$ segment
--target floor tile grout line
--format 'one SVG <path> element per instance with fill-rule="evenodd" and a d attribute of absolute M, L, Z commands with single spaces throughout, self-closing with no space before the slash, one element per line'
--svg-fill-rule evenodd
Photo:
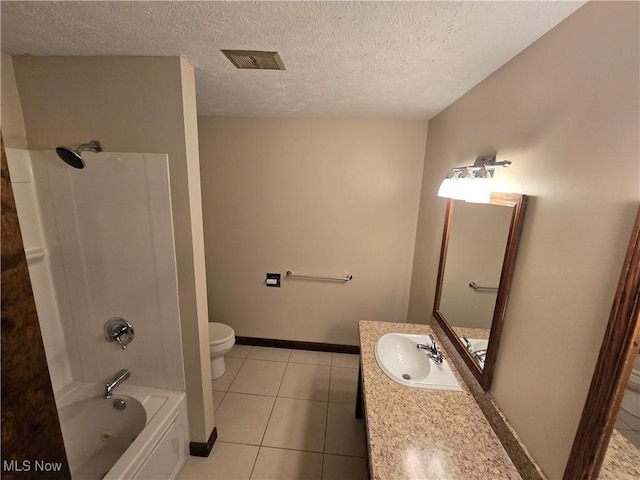
<path fill-rule="evenodd" d="M 282 383 L 284 383 L 284 376 L 286 376 L 290 363 L 294 365 L 305 365 L 309 367 L 316 367 L 314 368 L 322 367 L 329 367 L 329 382 L 327 386 L 326 398 L 324 399 L 303 398 L 284 395 L 283 396 L 280 392 L 282 385 L 281 384 L 277 394 L 278 397 L 283 398 L 295 399 L 302 400 L 319 401 L 328 402 L 330 397 L 330 387 L 331 371 L 331 367 L 326 365 L 310 364 L 303 364 L 292 362 L 288 362 L 286 369 L 284 374 Z"/>
<path fill-rule="evenodd" d="M 224 391 L 225 393 L 229 392 L 229 388 L 230 389 L 233 382 L 237 376 L 244 363 L 244 359 L 241 359 L 240 365 L 235 373 L 235 374 L 229 383 L 229 386 Z M 215 388 L 214 388 L 212 384 L 212 390 L 215 390 Z M 225 366 L 225 373 L 227 371 Z M 221 390 L 216 390 L 217 391 L 223 391 Z M 222 375 L 221 377 L 218 378 L 222 378 Z M 215 380 L 210 380 L 213 381 Z"/>
<path fill-rule="evenodd" d="M 250 358 L 253 360 L 261 360 L 272 361 L 282 363 L 288 363 L 291 355 L 291 350 L 288 351 L 289 355 L 288 355 L 286 360 L 260 359 L 262 358 Z M 250 351 L 248 352 L 247 357 L 248 359 L 248 355 L 250 355 L 253 348 L 261 348 L 282 350 L 286 350 L 288 349 L 283 349 L 276 347 L 268 347 L 256 346 L 252 346 Z M 258 351 L 260 350 L 255 350 Z"/>
<path fill-rule="evenodd" d="M 321 467 L 321 472 L 320 479 L 324 478 L 324 469 L 326 445 L 326 439 L 328 424 L 328 413 L 329 401 L 327 401 L 325 417 L 325 425 L 323 439 L 323 448 L 322 446 L 323 453 Z M 330 365 L 329 370 L 329 382 L 327 400 L 330 400 L 331 396 L 331 376 L 332 368 Z"/>
<path fill-rule="evenodd" d="M 276 397 L 279 397 L 280 391 L 284 382 L 284 379 L 287 373 L 289 366 L 289 362 L 287 362 L 281 379 L 280 382 L 278 389 L 276 393 Z"/>
<path fill-rule="evenodd" d="M 321 451 L 289 448 L 264 445 L 260 445 L 227 440 L 220 440 L 219 443 L 225 443 L 229 444 L 249 446 L 261 448 L 265 448 L 282 450 L 302 452 L 309 453 L 314 453 L 322 455 L 326 455 L 344 457 L 360 459 L 367 457 L 362 456 L 352 455 L 337 453 L 328 453 Z"/>
<path fill-rule="evenodd" d="M 268 362 L 280 364 L 286 364 L 289 363 L 281 360 L 266 359 L 252 358 L 247 358 L 243 360 L 247 360 L 261 362 Z"/>
<path fill-rule="evenodd" d="M 330 402 L 326 399 L 308 398 L 303 398 L 284 395 L 277 395 L 276 399 L 277 398 L 289 399 L 294 400 L 298 400 L 314 402 L 333 403 L 346 404 L 350 404 L 353 402 Z M 265 395 L 260 395 L 263 396 L 267 396 Z M 232 392 L 230 393 L 234 393 L 236 392 Z"/>
<path fill-rule="evenodd" d="M 238 445 L 250 446 L 258 448 L 262 446 L 257 444 L 251 443 L 241 442 L 230 440 L 217 440 L 216 444 L 220 443 L 224 443 Z"/>
<path fill-rule="evenodd" d="M 325 425 L 323 439 L 323 456 L 326 452 L 326 448 L 328 424 L 329 419 L 328 415 L 329 405 L 329 401 L 328 401 L 327 402 L 325 420 Z M 329 383 L 328 400 L 332 397 L 331 396 L 331 390 L 332 366 L 329 369 Z M 323 458 L 321 473 L 321 479 L 324 474 L 324 455 Z"/>
<path fill-rule="evenodd" d="M 263 397 L 276 398 L 276 395 L 268 395 L 265 393 L 258 393 L 238 392 L 233 392 L 230 390 L 226 390 L 225 393 L 234 393 L 237 395 L 251 395 L 255 397 Z M 222 392 L 222 390 L 214 390 L 217 392 Z"/>
<path fill-rule="evenodd" d="M 295 365 L 303 365 L 314 366 L 318 366 L 331 367 L 331 365 L 325 364 L 312 363 L 300 362 L 289 362 L 287 363 L 291 363 Z"/>
<path fill-rule="evenodd" d="M 226 391 L 222 393 L 224 394 L 223 395 L 217 407 L 214 406 L 214 415 L 215 413 L 222 403 L 228 392 Z M 219 391 L 218 393 L 220 393 Z"/>
<path fill-rule="evenodd" d="M 286 367 L 285 365 L 285 369 L 280 380 L 280 381 L 276 395 L 274 398 L 274 400 L 269 416 L 267 423 L 260 442 L 260 448 L 262 448 L 262 445 L 271 420 L 272 415 L 275 408 L 275 404 L 277 403 L 278 396 L 277 394 L 280 390 L 286 371 Z M 288 366 L 288 361 L 287 364 Z"/>
<path fill-rule="evenodd" d="M 310 453 L 322 455 L 325 455 L 324 452 L 315 451 L 311 450 L 306 450 L 289 448 L 281 447 L 277 447 L 266 445 L 261 445 L 260 448 L 280 450 L 296 452 Z M 355 458 L 363 458 L 361 457 L 352 457 Z"/>
<path fill-rule="evenodd" d="M 335 456 L 351 458 L 358 459 L 366 459 L 366 456 L 362 456 L 350 455 L 338 453 L 329 453 L 323 452 L 323 455 Z"/>
<path fill-rule="evenodd" d="M 252 466 L 251 471 L 249 475 L 249 479 L 247 480 L 251 480 L 252 477 L 257 463 L 257 460 L 260 454 L 261 446 L 258 446 L 258 450 Z"/>
<path fill-rule="evenodd" d="M 230 390 L 238 375 L 240 371 L 239 368 L 234 379 L 229 386 L 228 391 L 232 393 L 238 393 L 252 395 L 266 396 L 273 397 L 277 397 L 280 387 L 284 377 L 284 371 L 279 383 L 278 389 L 275 395 L 273 395 L 262 393 L 240 392 Z M 248 359 L 246 360 L 251 360 L 259 362 L 267 362 L 274 363 L 279 365 L 285 363 L 285 362 L 274 361 L 270 360 Z M 242 368 L 244 361 L 243 363 L 240 368 Z M 286 365 L 285 370 L 286 372 Z"/>
<path fill-rule="evenodd" d="M 247 357 L 250 352 L 251 346 L 248 352 L 247 350 L 247 354 L 244 356 L 239 356 L 227 354 L 224 356 L 227 358 L 234 358 L 243 359 L 243 360 L 247 358 Z"/>
<path fill-rule="evenodd" d="M 231 440 L 220 440 L 219 444 L 220 443 L 231 443 L 234 445 L 244 445 L 248 447 L 269 448 L 276 450 L 287 450 L 293 452 L 316 453 L 320 455 L 332 455 L 338 457 L 363 458 L 356 455 L 347 455 L 340 453 L 330 453 L 320 452 L 316 450 L 306 450 L 298 448 L 277 447 L 273 447 L 270 445 L 256 445 L 255 443 L 251 443 L 235 442 Z"/>

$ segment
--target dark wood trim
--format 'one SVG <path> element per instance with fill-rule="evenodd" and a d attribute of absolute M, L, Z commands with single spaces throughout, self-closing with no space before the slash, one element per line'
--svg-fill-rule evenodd
<path fill-rule="evenodd" d="M 507 193 L 492 193 L 490 204 L 512 207 L 512 215 L 498 289 L 484 369 L 482 370 L 465 347 L 459 340 L 457 335 L 440 310 L 440 304 L 452 216 L 454 208 L 454 200 L 450 199 L 447 204 L 439 265 L 433 311 L 432 315 L 450 340 L 472 373 L 485 391 L 489 390 L 493 376 L 497 354 L 509 296 L 517 251 L 521 234 L 528 197 L 524 195 Z"/>
<path fill-rule="evenodd" d="M 242 345 L 261 346 L 267 347 L 317 351 L 339 353 L 360 354 L 360 346 L 325 343 L 297 341 L 290 340 L 272 339 L 252 337 L 236 336 L 236 344 Z"/>
<path fill-rule="evenodd" d="M 636 357 L 640 351 L 640 209 L 639 207 L 603 341 L 590 387 L 564 475 L 564 480 L 589 480 L 597 478 L 604 459 L 622 397 Z"/>
<path fill-rule="evenodd" d="M 208 457 L 217 439 L 217 427 L 214 427 L 208 440 L 207 443 L 199 442 L 190 442 L 189 447 L 189 452 L 191 456 Z"/>
<path fill-rule="evenodd" d="M 496 196 L 496 204 L 511 205 L 513 209 L 499 285 L 498 293 L 490 332 L 490 339 L 482 377 L 482 385 L 485 391 L 489 390 L 494 373 L 497 354 L 507 308 L 508 299 L 510 294 L 515 262 L 524 220 L 524 215 L 528 199 L 526 195 L 505 194 L 504 196 L 492 194 L 492 204 Z"/>
<path fill-rule="evenodd" d="M 454 203 L 452 199 L 449 199 L 446 206 L 445 214 L 443 236 L 442 234 L 441 250 L 436 287 L 433 310 L 434 314 L 439 311 L 444 274 L 446 263 L 446 254 L 448 247 L 450 232 L 451 219 L 454 207 Z"/>

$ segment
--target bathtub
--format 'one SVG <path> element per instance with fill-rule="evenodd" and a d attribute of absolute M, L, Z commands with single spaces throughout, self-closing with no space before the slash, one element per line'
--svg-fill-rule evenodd
<path fill-rule="evenodd" d="M 102 398 L 105 386 L 75 382 L 58 395 L 57 406 L 72 478 L 77 480 L 154 479 L 175 479 L 183 466 L 188 454 L 186 398 L 185 393 L 123 384 L 117 387 L 111 399 Z M 123 400 L 126 407 L 118 411 L 113 405 L 114 400 Z"/>

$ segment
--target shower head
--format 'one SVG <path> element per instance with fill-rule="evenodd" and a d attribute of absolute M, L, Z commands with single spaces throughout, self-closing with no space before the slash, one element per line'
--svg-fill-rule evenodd
<path fill-rule="evenodd" d="M 81 169 L 85 167 L 85 163 L 80 153 L 87 150 L 98 153 L 102 151 L 102 147 L 99 141 L 94 140 L 88 143 L 80 145 L 74 150 L 64 147 L 57 147 L 56 152 L 63 161 L 74 168 Z"/>

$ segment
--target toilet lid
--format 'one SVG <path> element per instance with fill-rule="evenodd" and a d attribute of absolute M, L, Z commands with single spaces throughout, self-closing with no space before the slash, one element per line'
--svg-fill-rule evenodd
<path fill-rule="evenodd" d="M 230 341 L 235 335 L 234 330 L 226 324 L 211 322 L 207 325 L 209 325 L 209 343 L 214 346 Z"/>

